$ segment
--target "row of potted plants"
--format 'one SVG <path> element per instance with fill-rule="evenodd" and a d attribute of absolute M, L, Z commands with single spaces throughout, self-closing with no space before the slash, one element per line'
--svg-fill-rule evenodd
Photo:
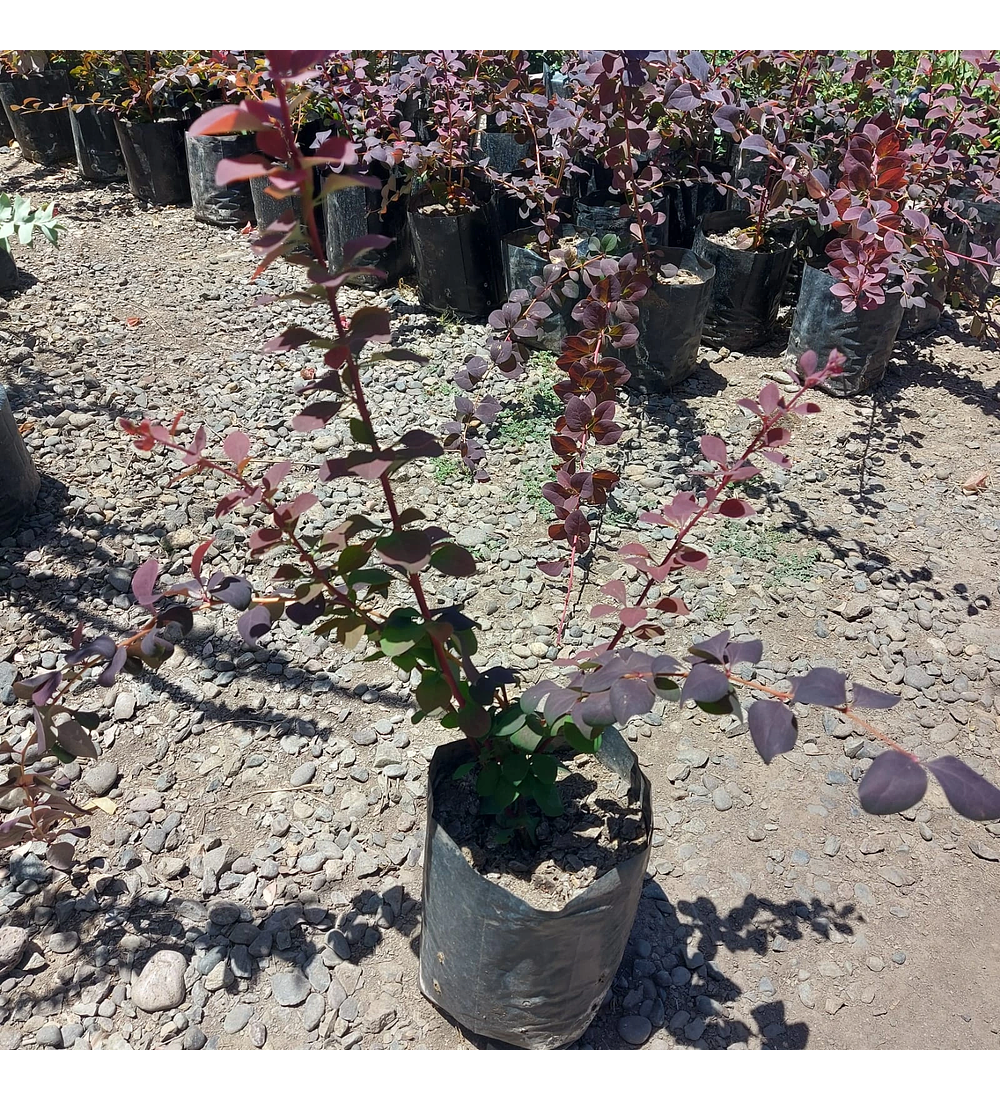
<path fill-rule="evenodd" d="M 913 334 L 937 322 L 946 296 L 973 309 L 975 335 L 991 330 L 988 291 L 1000 228 L 997 174 L 997 62 L 986 50 L 898 59 L 890 50 L 846 57 L 822 51 L 705 54 L 589 52 L 564 55 L 558 82 L 547 65 L 537 72 L 525 51 L 432 51 L 422 55 L 337 53 L 294 89 L 290 117 L 303 152 L 336 137 L 347 142 L 337 163 L 316 164 L 329 265 L 341 263 L 344 242 L 368 230 L 390 236 L 395 243 L 376 259 L 392 278 L 414 272 L 427 307 L 484 318 L 513 292 L 529 291 L 535 315 L 548 308 L 538 340 L 553 347 L 573 327 L 570 256 L 631 253 L 634 279 L 650 279 L 629 358 L 656 389 L 670 386 L 695 367 L 698 341 L 747 350 L 769 339 L 782 296 L 798 294 L 789 352 L 837 347 L 849 356 L 837 392 L 859 392 L 881 378 L 898 332 Z M 244 54 L 135 55 L 90 52 L 69 70 L 15 75 L 0 91 L 28 155 L 48 155 L 56 140 L 28 135 L 71 131 L 81 172 L 89 178 L 113 178 L 125 169 L 134 193 L 153 202 L 193 201 L 196 217 L 218 225 L 272 222 L 290 201 L 291 182 L 262 182 L 272 150 L 256 151 L 248 135 L 196 139 L 182 131 L 197 112 L 241 94 L 274 108 L 273 85 L 264 78 L 261 59 Z M 214 177 L 222 158 L 256 155 L 261 173 L 247 181 Z M 337 176 L 359 166 L 379 184 L 361 192 L 338 186 Z M 89 98 L 68 108 L 55 104 L 71 79 Z M 538 278 L 547 285 L 541 300 L 533 292 Z"/>

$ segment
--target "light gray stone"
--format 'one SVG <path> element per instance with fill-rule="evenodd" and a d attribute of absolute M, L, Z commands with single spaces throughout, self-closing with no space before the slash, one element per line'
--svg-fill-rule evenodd
<path fill-rule="evenodd" d="M 82 783 L 94 796 L 101 797 L 108 794 L 117 784 L 119 777 L 119 770 L 117 764 L 112 761 L 103 761 L 89 768 L 83 775 Z"/>
<path fill-rule="evenodd" d="M 16 926 L 7 925 L 0 927 L 0 975 L 5 974 L 19 963 L 29 940 L 29 933 L 24 929 Z"/>
<path fill-rule="evenodd" d="M 172 950 L 160 950 L 147 962 L 138 978 L 133 982 L 131 999 L 137 1007 L 147 1012 L 160 1012 L 178 1007 L 185 1000 L 185 986 L 184 977 L 188 961 L 180 952 Z"/>
<path fill-rule="evenodd" d="M 303 1003 L 310 994 L 311 988 L 307 979 L 299 971 L 287 971 L 271 976 L 271 983 L 272 992 L 277 1003 L 284 1007 L 294 1007 Z"/>

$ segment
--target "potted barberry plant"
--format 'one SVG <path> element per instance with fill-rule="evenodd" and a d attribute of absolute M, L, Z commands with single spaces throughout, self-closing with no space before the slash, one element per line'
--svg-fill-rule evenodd
<path fill-rule="evenodd" d="M 802 356 L 792 397 L 770 383 L 745 405 L 757 424 L 746 447 L 734 454 L 720 437 L 703 435 L 704 484 L 677 494 L 640 518 L 675 531 L 664 550 L 633 542 L 619 548 L 621 559 L 642 577 L 638 597 L 620 579 L 605 584 L 595 616 L 616 616 L 618 625 L 608 644 L 569 658 L 568 673 L 522 690 L 512 669 L 476 667 L 477 627 L 458 606 L 433 598 L 429 578 L 474 576 L 476 561 L 452 536 L 402 500 L 402 468 L 441 454 L 441 442 L 429 432 L 377 433 L 365 389 L 365 367 L 381 360 L 412 361 L 415 354 L 392 345 L 389 312 L 368 305 L 343 318 L 337 296 L 348 276 L 371 271 L 353 261 L 385 246 L 384 237 L 364 237 L 348 249 L 347 266 L 332 276 L 324 266 L 309 161 L 295 145 L 286 87 L 327 57 L 310 50 L 271 53 L 277 111 L 255 102 L 217 108 L 197 120 L 195 133 L 256 132 L 260 148 L 284 147 L 288 159 L 279 167 L 255 157 L 230 163 L 226 175 L 262 176 L 301 188 L 305 230 L 314 260 L 301 296 L 330 310 L 323 333 L 294 325 L 267 343 L 268 352 L 312 346 L 324 362 L 302 392 L 304 402 L 291 427 L 306 434 L 348 411 L 355 448 L 322 461 L 318 481 L 360 480 L 378 485 L 385 511 L 324 519 L 321 533 L 306 532 L 303 517 L 321 504 L 317 493 L 288 491 L 291 461 L 270 462 L 265 443 L 234 427 L 215 450 L 204 428 L 122 421 L 140 451 L 166 451 L 179 458 L 185 471 L 204 471 L 229 488 L 216 507 L 218 517 L 246 507 L 263 517 L 249 537 L 249 554 L 258 559 L 282 547 L 289 550 L 267 591 L 256 591 L 248 579 L 205 570 L 211 539 L 193 551 L 191 577 L 164 576 L 155 557 L 138 566 L 131 591 L 147 620 L 124 641 L 75 631 L 64 664 L 14 684 L 15 695 L 31 704 L 34 725 L 17 746 L 1 745 L 18 760 L 0 791 L 23 801 L 0 828 L 0 846 L 45 840 L 54 866 L 69 868 L 87 813 L 26 758 L 30 749 L 60 760 L 97 756 L 92 735 L 101 717 L 81 707 L 73 686 L 86 678 L 110 687 L 119 675 L 162 666 L 174 648 L 170 632 L 190 633 L 195 613 L 225 606 L 239 610 L 238 632 L 249 647 L 259 643 L 279 618 L 392 662 L 415 680 L 416 721 L 436 720 L 462 737 L 437 751 L 431 763 L 420 958 L 421 990 L 470 1030 L 521 1046 L 547 1048 L 574 1041 L 594 1017 L 620 962 L 641 889 L 651 832 L 648 784 L 614 727 L 649 711 L 656 697 L 695 704 L 709 714 L 742 714 L 736 688 L 757 693 L 746 714 L 750 735 L 765 763 L 795 747 L 798 724 L 790 703 L 824 706 L 859 724 L 888 747 L 868 768 L 858 792 L 869 813 L 893 814 L 916 805 L 933 774 L 956 812 L 980 821 L 1000 816 L 1000 790 L 953 756 L 922 762 L 856 712 L 889 709 L 898 699 L 822 666 L 793 679 L 787 692 L 752 680 L 749 671 L 763 656 L 760 641 L 734 641 L 728 631 L 700 640 L 680 660 L 643 644 L 666 633 L 662 619 L 687 610 L 659 588 L 672 573 L 706 568 L 708 557 L 689 537 L 699 524 L 754 515 L 733 487 L 760 473 L 759 458 L 786 465 L 791 421 L 818 412 L 808 393 L 840 372 L 843 357 Z M 585 884 L 559 876 L 544 905 L 532 904 L 510 884 L 491 881 L 465 841 L 485 837 L 485 857 L 493 868 L 526 851 L 536 854 L 560 831 L 567 842 L 581 806 L 588 815 L 601 808 L 605 854 L 586 857 L 602 873 Z M 593 397 L 571 394 L 555 432 L 565 450 L 580 450 L 614 434 L 614 401 L 598 401 Z M 289 216 L 255 244 L 262 270 L 298 243 L 299 225 Z M 564 532 L 575 524 L 589 470 L 566 471 Z M 563 769 L 606 783 L 597 807 L 559 778 Z"/>
<path fill-rule="evenodd" d="M 0 55 L 0 65 L 6 78 L 0 81 L 0 100 L 14 137 L 18 142 L 23 156 L 29 161 L 48 166 L 72 159 L 74 155 L 73 141 L 66 101 L 71 93 L 68 72 L 57 63 L 58 59 L 39 51 L 2 51 Z"/>
<path fill-rule="evenodd" d="M 177 58 L 150 52 L 118 51 L 117 56 L 128 91 L 117 102 L 115 123 L 127 172 L 130 189 L 135 197 L 155 205 L 187 204 L 191 196 L 185 149 L 185 120 L 191 112 L 192 100 L 184 85 L 170 82 L 169 73 Z"/>
<path fill-rule="evenodd" d="M 75 89 L 69 115 L 78 167 L 82 178 L 99 182 L 110 182 L 126 178 L 125 164 L 115 124 L 114 102 L 125 90 L 124 79 L 112 53 L 108 51 L 84 51 L 69 73 Z"/>

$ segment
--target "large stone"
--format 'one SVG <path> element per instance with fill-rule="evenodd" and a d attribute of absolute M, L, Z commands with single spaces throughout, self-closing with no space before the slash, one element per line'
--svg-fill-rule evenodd
<path fill-rule="evenodd" d="M 0 927 L 0 975 L 6 974 L 10 970 L 17 966 L 28 943 L 29 935 L 25 929 L 14 926 Z"/>
<path fill-rule="evenodd" d="M 161 1012 L 178 1007 L 185 1000 L 185 986 L 184 977 L 188 962 L 182 953 L 172 950 L 160 950 L 147 962 L 138 979 L 133 983 L 131 999 L 137 1007 L 147 1012 Z"/>
<path fill-rule="evenodd" d="M 872 614 L 873 608 L 871 601 L 867 598 L 859 595 L 848 600 L 840 612 L 843 618 L 847 621 L 852 622 Z"/>
<path fill-rule="evenodd" d="M 93 795 L 100 797 L 109 793 L 117 784 L 119 777 L 119 770 L 117 764 L 112 761 L 104 761 L 88 769 L 83 776 L 82 783 Z"/>
<path fill-rule="evenodd" d="M 630 1045 L 639 1046 L 646 1042 L 650 1035 L 652 1030 L 651 1022 L 643 1016 L 633 1015 L 622 1017 L 618 1023 L 618 1031 L 621 1038 Z"/>
<path fill-rule="evenodd" d="M 113 715 L 116 721 L 127 721 L 133 717 L 136 709 L 136 696 L 130 693 L 122 693 L 117 696 L 114 706 Z"/>
<path fill-rule="evenodd" d="M 312 991 L 309 982 L 300 972 L 292 971 L 277 974 L 271 977 L 272 992 L 277 1003 L 284 1007 L 294 1007 L 303 1003 Z"/>

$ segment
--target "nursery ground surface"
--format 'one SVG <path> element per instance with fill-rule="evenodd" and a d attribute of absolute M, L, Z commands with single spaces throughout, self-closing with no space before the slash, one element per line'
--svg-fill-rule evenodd
<path fill-rule="evenodd" d="M 95 799 L 92 833 L 71 876 L 52 871 L 33 847 L 4 857 L 0 871 L 0 1047 L 441 1048 L 484 1046 L 421 999 L 416 983 L 426 761 L 446 731 L 409 724 L 410 689 L 391 668 L 280 627 L 259 653 L 244 648 L 230 619 L 199 619 L 188 644 L 157 673 L 92 696 L 105 715 L 100 761 L 65 767 L 81 800 Z M 1000 827 L 957 818 L 934 784 L 915 812 L 875 819 L 859 811 L 856 786 L 876 745 L 839 721 L 806 713 L 797 749 L 764 767 L 739 723 L 667 706 L 623 730 L 653 782 L 655 826 L 649 876 L 627 953 L 608 999 L 578 1047 L 991 1048 L 999 1043 Z M 294 489 L 311 488 L 318 464 L 345 445 L 345 421 L 304 439 L 287 429 L 307 354 L 262 355 L 263 340 L 311 314 L 295 302 L 254 308 L 258 293 L 292 290 L 299 270 L 278 264 L 253 286 L 249 235 L 196 225 L 189 209 L 142 209 L 122 187 L 92 188 L 69 170 L 39 169 L 0 149 L 0 180 L 35 201 L 56 199 L 69 228 L 60 251 L 20 251 L 20 291 L 0 300 L 0 374 L 44 482 L 37 512 L 0 552 L 0 734 L 22 737 L 28 715 L 7 690 L 15 673 L 57 664 L 75 622 L 120 636 L 141 617 L 128 592 L 132 570 L 150 554 L 184 575 L 194 546 L 211 533 L 213 566 L 243 569 L 249 522 L 236 513 L 214 521 L 217 487 L 201 476 L 167 487 L 173 468 L 162 456 L 137 453 L 115 423 L 119 415 L 204 422 L 215 443 L 234 424 L 248 429 L 265 459 L 293 458 Z M 758 518 L 704 532 L 712 566 L 682 587 L 694 613 L 667 631 L 671 652 L 720 629 L 765 640 L 761 679 L 776 685 L 819 660 L 904 697 L 884 719 L 892 736 L 925 758 L 953 752 L 998 781 L 1000 500 L 991 477 L 1000 461 L 999 354 L 975 346 L 963 318 L 947 316 L 938 330 L 900 347 L 876 394 L 854 400 L 822 399 L 823 413 L 794 429 L 794 469 L 748 486 Z M 533 567 L 550 550 L 540 486 L 546 475 L 553 366 L 538 356 L 529 381 L 494 386 L 505 407 L 490 436 L 492 481 L 473 486 L 449 459 L 424 463 L 400 490 L 480 559 L 479 575 L 437 588 L 482 622 L 485 654 L 513 663 L 530 683 L 554 656 L 563 591 Z M 599 585 L 618 569 L 611 549 L 638 534 L 637 513 L 691 483 L 700 433 L 717 430 L 738 446 L 749 425 L 736 403 L 781 369 L 782 333 L 758 355 L 708 353 L 699 373 L 667 397 L 627 396 L 626 431 L 614 456 L 623 478 L 602 528 L 601 545 L 571 606 L 563 652 L 600 640 L 603 627 L 586 615 Z M 452 414 L 452 372 L 484 340 L 485 327 L 427 315 L 407 286 L 377 294 L 351 292 L 345 305 L 386 302 L 398 342 L 430 356 L 425 367 L 368 369 L 374 417 L 387 430 L 437 425 Z M 367 502 L 369 485 L 323 485 L 316 522 Z M 961 486 L 988 470 L 982 492 Z"/>

